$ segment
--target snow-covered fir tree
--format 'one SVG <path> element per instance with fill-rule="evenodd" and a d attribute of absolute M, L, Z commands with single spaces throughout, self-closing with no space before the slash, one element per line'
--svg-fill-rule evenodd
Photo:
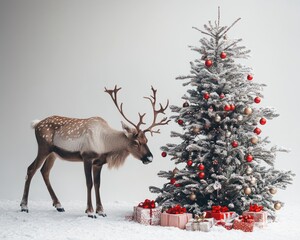
<path fill-rule="evenodd" d="M 176 204 L 180 204 L 187 208 L 189 212 L 199 213 L 204 210 L 208 210 L 214 205 L 228 206 L 232 210 L 240 214 L 249 208 L 249 204 L 258 204 L 263 206 L 271 218 L 275 219 L 275 210 L 280 208 L 283 204 L 276 196 L 277 189 L 285 189 L 287 184 L 291 184 L 293 173 L 288 171 L 275 170 L 274 165 L 277 151 L 287 151 L 276 146 L 269 147 L 270 140 L 261 133 L 264 125 L 270 120 L 278 116 L 273 108 L 260 107 L 260 102 L 263 97 L 262 90 L 265 85 L 258 83 L 252 74 L 251 68 L 242 65 L 237 61 L 242 58 L 248 58 L 249 51 L 244 46 L 240 46 L 241 39 L 231 40 L 227 38 L 227 33 L 240 19 L 236 20 L 230 27 L 220 26 L 220 14 L 218 14 L 218 21 L 204 25 L 204 31 L 196 29 L 206 36 L 200 40 L 201 47 L 190 47 L 199 54 L 199 58 L 192 62 L 190 75 L 177 77 L 181 80 L 185 80 L 183 86 L 189 86 L 187 93 L 182 97 L 185 101 L 182 106 L 170 106 L 175 115 L 171 116 L 182 128 L 181 132 L 171 132 L 171 137 L 180 138 L 181 144 L 167 144 L 161 148 L 163 156 L 169 157 L 178 165 L 174 170 L 158 172 L 158 176 L 169 179 L 161 188 L 151 186 L 150 191 L 159 194 L 156 200 L 160 206 L 168 207 Z"/>

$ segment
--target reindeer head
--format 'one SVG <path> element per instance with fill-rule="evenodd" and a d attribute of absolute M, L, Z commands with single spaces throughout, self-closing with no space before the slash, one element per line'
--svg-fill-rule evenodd
<path fill-rule="evenodd" d="M 156 111 L 156 94 L 157 90 L 152 87 L 151 88 L 153 95 L 149 97 L 143 97 L 150 101 L 152 106 L 154 115 L 152 123 L 147 129 L 143 130 L 139 127 L 144 124 L 143 119 L 146 114 L 142 114 L 138 113 L 139 115 L 139 120 L 138 124 L 135 124 L 131 121 L 124 115 L 123 108 L 123 102 L 119 105 L 117 101 L 117 92 L 122 89 L 116 86 L 113 90 L 109 90 L 105 88 L 105 92 L 106 92 L 110 95 L 118 110 L 126 121 L 131 124 L 134 128 L 131 128 L 122 122 L 122 126 L 125 134 L 129 141 L 128 151 L 136 158 L 141 160 L 145 164 L 152 162 L 153 156 L 149 149 L 147 145 L 148 140 L 145 135 L 146 132 L 150 132 L 153 137 L 153 133 L 160 133 L 160 129 L 156 130 L 151 130 L 155 127 L 161 125 L 166 125 L 171 120 L 167 120 L 167 117 L 165 117 L 158 122 L 156 122 L 159 113 L 165 114 L 164 112 L 167 108 L 169 104 L 169 100 L 164 108 L 160 103 L 160 108 Z"/>

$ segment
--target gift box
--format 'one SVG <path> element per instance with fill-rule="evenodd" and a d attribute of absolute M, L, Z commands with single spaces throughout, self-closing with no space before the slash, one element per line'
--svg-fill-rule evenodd
<path fill-rule="evenodd" d="M 250 205 L 249 210 L 244 212 L 243 211 L 243 215 L 249 215 L 253 216 L 256 228 L 257 227 L 262 228 L 266 226 L 267 225 L 267 221 L 268 213 L 265 211 L 263 211 L 263 207 L 256 204 L 252 205 Z"/>
<path fill-rule="evenodd" d="M 151 201 L 147 199 L 145 201 L 134 207 L 134 209 L 133 220 L 139 223 L 146 225 L 160 225 L 161 212 L 161 208 L 159 207 L 156 208 L 155 205 L 154 201 Z"/>
<path fill-rule="evenodd" d="M 201 231 L 206 232 L 210 231 L 210 230 L 214 224 L 215 221 L 214 218 L 202 218 L 195 216 L 195 218 L 194 219 L 190 219 L 186 225 L 186 230 L 189 231 Z"/>
<path fill-rule="evenodd" d="M 188 213 L 186 213 L 186 209 L 181 207 L 178 205 L 176 206 L 171 208 L 161 214 L 161 226 L 169 226 L 176 227 L 181 229 L 185 229 L 185 227 L 188 222 L 192 217 L 192 214 Z"/>
<path fill-rule="evenodd" d="M 216 220 L 225 220 L 231 217 L 236 212 L 230 211 L 226 206 L 222 206 L 224 207 L 217 205 L 219 206 L 212 206 L 212 210 L 210 211 L 205 211 L 207 219 L 208 218 L 214 218 Z"/>
<path fill-rule="evenodd" d="M 245 231 L 243 232 L 253 232 L 254 226 L 254 221 L 253 216 L 249 215 L 243 215 L 245 216 L 240 216 L 240 218 L 239 219 L 235 219 L 233 223 L 233 229 Z"/>

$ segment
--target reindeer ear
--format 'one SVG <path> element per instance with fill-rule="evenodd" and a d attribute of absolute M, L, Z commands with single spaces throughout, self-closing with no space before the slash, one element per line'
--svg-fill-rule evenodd
<path fill-rule="evenodd" d="M 132 134 L 133 133 L 131 128 L 122 121 L 121 120 L 122 127 L 124 132 L 127 137 L 130 137 Z"/>

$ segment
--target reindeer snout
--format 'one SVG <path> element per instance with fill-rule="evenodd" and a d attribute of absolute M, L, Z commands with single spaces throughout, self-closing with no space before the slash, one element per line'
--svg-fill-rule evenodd
<path fill-rule="evenodd" d="M 151 162 L 152 162 L 153 158 L 153 156 L 150 152 L 149 154 L 144 156 L 141 160 L 142 160 L 143 164 L 147 164 Z"/>

